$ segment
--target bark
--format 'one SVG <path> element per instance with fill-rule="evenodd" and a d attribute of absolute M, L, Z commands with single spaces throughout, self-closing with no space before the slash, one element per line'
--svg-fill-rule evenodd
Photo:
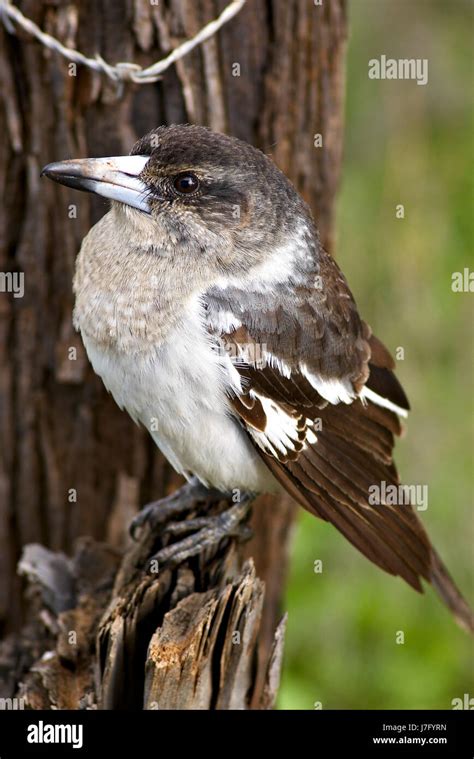
<path fill-rule="evenodd" d="M 117 85 L 79 65 L 76 70 L 17 27 L 11 35 L 0 25 L 0 164 L 0 271 L 25 273 L 24 298 L 0 292 L 0 633 L 7 637 L 0 652 L 0 695 L 12 695 L 21 677 L 32 704 L 75 708 L 96 705 L 131 708 L 145 702 L 146 707 L 265 708 L 273 703 L 277 687 L 283 635 L 279 622 L 294 508 L 288 499 L 260 498 L 253 511 L 254 539 L 247 545 L 228 543 L 216 557 L 152 578 L 144 570 L 147 541 L 130 547 L 126 523 L 143 504 L 170 492 L 180 481 L 149 439 L 114 404 L 91 369 L 71 321 L 72 299 L 71 284 L 75 255 L 86 232 L 105 210 L 105 202 L 39 179 L 41 167 L 50 161 L 83 156 L 120 155 L 129 151 L 135 139 L 160 123 L 196 122 L 233 134 L 269 152 L 313 208 L 325 246 L 332 248 L 332 212 L 341 159 L 342 129 L 343 61 L 346 31 L 345 0 L 327 0 L 320 6 L 304 0 L 252 0 L 218 35 L 177 63 L 156 85 Z M 23 13 L 63 43 L 93 57 L 98 51 L 107 62 L 131 61 L 148 66 L 220 13 L 227 0 L 169 0 L 155 5 L 145 0 L 25 0 L 17 3 Z M 122 660 L 132 650 L 142 675 L 135 683 Z M 26 583 L 15 571 L 24 545 L 30 544 L 47 546 L 28 549 L 21 570 L 34 584 Z M 229 646 L 229 635 L 237 629 L 241 634 L 240 648 Z M 95 666 L 95 640 L 98 633 L 103 667 Z M 199 672 L 193 667 L 188 651 L 199 652 Z M 66 638 L 71 630 L 78 632 L 74 646 Z M 53 659 L 40 659 L 46 648 L 54 651 Z M 322 134 L 323 148 L 313 145 L 317 133 Z M 16 639 L 7 636 L 21 629 Z"/>

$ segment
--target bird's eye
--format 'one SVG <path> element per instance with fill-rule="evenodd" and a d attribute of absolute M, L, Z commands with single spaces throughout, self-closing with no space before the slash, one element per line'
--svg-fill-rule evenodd
<path fill-rule="evenodd" d="M 200 183 L 198 177 L 194 174 L 190 172 L 182 172 L 174 177 L 173 181 L 173 185 L 176 191 L 181 194 L 191 194 L 195 192 L 199 189 Z"/>

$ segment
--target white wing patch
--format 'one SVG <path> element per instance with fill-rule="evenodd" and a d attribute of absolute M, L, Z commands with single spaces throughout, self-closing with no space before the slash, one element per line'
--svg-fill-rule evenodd
<path fill-rule="evenodd" d="M 351 382 L 347 379 L 333 379 L 335 378 L 326 379 L 310 372 L 305 364 L 301 364 L 300 367 L 301 372 L 322 397 L 334 405 L 342 402 L 350 405 L 357 396 L 352 386 Z"/>
<path fill-rule="evenodd" d="M 386 408 L 405 418 L 408 416 L 408 411 L 400 407 L 389 400 L 378 394 L 366 386 L 364 386 L 359 396 L 363 402 L 369 401 L 381 407 Z"/>
<path fill-rule="evenodd" d="M 260 401 L 266 417 L 266 423 L 264 432 L 250 427 L 249 431 L 255 441 L 260 448 L 278 459 L 295 456 L 306 447 L 306 441 L 313 444 L 317 439 L 313 431 L 307 428 L 308 421 L 301 416 L 288 414 L 283 408 L 272 400 L 252 390 L 250 396 Z"/>
<path fill-rule="evenodd" d="M 206 318 L 208 326 L 218 335 L 231 333 L 232 331 L 236 330 L 242 326 L 242 322 L 234 313 L 228 310 L 220 309 L 219 311 L 212 313 L 207 313 Z"/>
<path fill-rule="evenodd" d="M 307 427 L 306 432 L 306 441 L 311 445 L 317 443 L 317 437 L 313 431 Z M 305 447 L 307 446 L 303 446 L 303 448 Z"/>

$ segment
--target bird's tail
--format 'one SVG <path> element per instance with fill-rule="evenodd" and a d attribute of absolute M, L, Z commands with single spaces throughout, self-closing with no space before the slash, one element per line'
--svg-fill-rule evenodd
<path fill-rule="evenodd" d="M 438 595 L 446 606 L 450 609 L 456 620 L 460 626 L 469 632 L 474 633 L 474 614 L 453 580 L 438 553 L 432 547 L 432 563 L 430 580 Z"/>

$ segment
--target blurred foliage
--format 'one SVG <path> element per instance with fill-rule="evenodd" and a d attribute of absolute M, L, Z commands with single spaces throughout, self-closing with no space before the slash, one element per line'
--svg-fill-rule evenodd
<path fill-rule="evenodd" d="M 350 4 L 350 35 L 348 52 L 345 156 L 336 224 L 338 236 L 337 255 L 365 319 L 393 352 L 403 346 L 406 357 L 398 362 L 398 373 L 410 397 L 412 408 L 405 437 L 397 443 L 396 457 L 404 483 L 429 484 L 429 506 L 421 516 L 432 538 L 467 598 L 474 604 L 473 559 L 473 343 L 472 294 L 451 292 L 451 274 L 473 265 L 469 255 L 473 239 L 472 37 L 474 4 L 462 1 L 410 0 L 353 0 Z M 473 646 L 467 634 L 460 630 L 429 587 L 423 597 L 366 561 L 330 526 L 302 513 L 296 532 L 286 604 L 289 614 L 285 659 L 279 707 L 285 709 L 313 709 L 316 701 L 327 709 L 451 708 L 452 699 L 473 692 Z M 383 54 L 396 58 L 429 58 L 429 83 L 423 87 L 413 81 L 375 81 L 367 78 L 368 61 Z M 396 219 L 394 207 L 401 202 L 405 207 L 405 219 Z M 317 575 L 312 568 L 316 559 L 323 561 L 323 572 Z M 396 644 L 396 632 L 404 631 L 405 644 Z"/>

